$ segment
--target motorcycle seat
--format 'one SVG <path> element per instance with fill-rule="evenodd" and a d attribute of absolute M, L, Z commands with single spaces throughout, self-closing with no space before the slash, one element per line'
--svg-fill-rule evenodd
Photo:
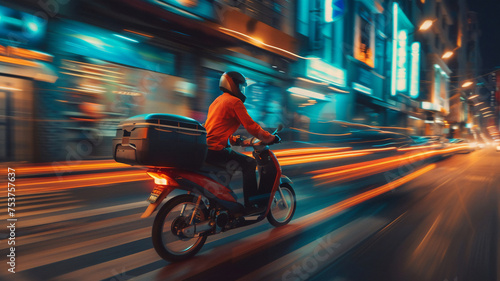
<path fill-rule="evenodd" d="M 223 166 L 221 166 L 210 164 L 206 162 L 204 162 L 202 166 L 199 170 L 200 172 L 205 173 L 217 173 L 225 171 L 225 167 Z"/>

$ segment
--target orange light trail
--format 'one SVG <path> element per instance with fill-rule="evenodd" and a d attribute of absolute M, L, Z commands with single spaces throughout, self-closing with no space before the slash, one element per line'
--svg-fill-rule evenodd
<path fill-rule="evenodd" d="M 399 156 L 353 164 L 339 167 L 324 169 L 312 172 L 316 174 L 311 178 L 321 180 L 320 185 L 354 179 L 364 177 L 378 173 L 391 170 L 401 166 L 407 163 L 412 163 L 424 160 L 436 155 L 449 153 L 460 150 L 466 147 L 466 145 L 461 145 L 459 146 L 441 150 L 429 151 L 418 153 L 414 153 L 407 156 Z"/>
<path fill-rule="evenodd" d="M 31 194 L 36 193 L 40 193 L 57 190 L 64 190 L 82 187 L 106 185 L 112 184 L 148 180 L 152 179 L 144 172 L 137 172 L 133 173 L 127 172 L 108 172 L 104 173 L 84 175 L 67 176 L 59 178 L 59 177 L 42 178 L 26 179 L 22 179 L 22 187 L 16 189 L 16 192 L 21 193 L 27 193 Z"/>
<path fill-rule="evenodd" d="M 239 32 L 238 31 L 223 27 L 219 27 L 219 28 L 227 33 L 231 33 L 245 38 L 265 46 L 282 52 L 298 58 L 306 60 L 311 60 L 318 59 L 320 58 L 314 58 L 304 57 L 289 51 L 266 43 L 258 39 L 243 33 Z"/>
<path fill-rule="evenodd" d="M 250 243 L 245 243 L 240 245 L 233 249 L 236 252 L 241 256 L 247 255 L 251 252 L 258 248 L 263 248 L 273 242 L 295 234 L 303 230 L 314 226 L 349 208 L 360 204 L 397 188 L 402 185 L 407 183 L 416 178 L 434 169 L 437 165 L 431 164 L 410 174 L 396 180 L 387 184 L 346 199 L 328 207 L 305 216 L 295 221 L 287 227 L 279 228 L 272 232 L 272 240 L 269 239 L 269 232 L 258 236 L 254 236 Z"/>
<path fill-rule="evenodd" d="M 0 56 L 0 62 L 2 62 L 20 65 L 26 66 L 35 67 L 39 66 L 39 64 L 35 62 L 23 59 L 16 58 L 4 56 Z"/>
<path fill-rule="evenodd" d="M 316 174 L 311 178 L 318 180 L 323 180 L 322 184 L 362 177 L 394 169 L 406 163 L 411 163 L 421 161 L 436 155 L 445 154 L 468 148 L 467 144 L 455 145 L 446 149 L 428 151 L 364 162 L 352 164 L 314 171 L 310 173 Z M 63 176 L 59 177 L 35 178 L 31 178 L 23 179 L 23 187 L 17 190 L 24 193 L 43 192 L 58 190 L 69 189 L 81 187 L 103 185 L 148 180 L 152 180 L 144 171 L 138 170 L 133 172 L 129 171 L 109 172 L 95 174 Z M 342 148 L 324 148 L 304 149 L 306 152 L 314 154 L 290 157 L 280 157 L 281 166 L 283 166 L 307 163 L 350 157 L 357 157 L 370 154 L 378 149 L 371 149 L 355 151 L 345 151 L 333 153 L 314 153 L 314 151 L 349 150 L 349 146 Z M 87 171 L 121 168 L 130 168 L 129 165 L 117 163 L 112 160 L 105 161 L 95 161 L 90 163 L 75 165 L 58 165 L 35 167 L 37 166 L 18 168 L 19 175 L 25 175 L 50 172 L 53 173 L 61 172 L 62 173 L 89 170 Z M 291 149 L 289 150 L 280 150 L 285 155 L 295 155 L 302 149 Z M 384 148 L 383 150 L 395 149 L 393 148 Z"/>
<path fill-rule="evenodd" d="M 284 166 L 300 164 L 323 161 L 342 158 L 357 157 L 367 155 L 372 153 L 364 152 L 365 153 L 360 152 L 353 152 L 351 153 L 337 153 L 327 154 L 319 156 L 315 156 L 307 155 L 305 156 L 291 157 L 280 159 L 279 160 L 281 166 Z"/>
<path fill-rule="evenodd" d="M 376 151 L 381 151 L 394 149 L 396 148 L 371 149 L 363 150 L 351 151 L 352 147 L 341 147 L 339 148 L 316 148 L 294 149 L 289 149 L 276 151 L 275 153 L 277 156 L 281 166 L 295 165 L 298 164 L 311 163 L 343 158 L 363 156 L 366 155 L 371 154 Z M 249 156 L 253 153 L 250 152 L 246 152 L 242 154 Z M 331 151 L 338 151 L 331 153 L 325 153 Z M 295 155 L 292 157 L 290 156 Z"/>
<path fill-rule="evenodd" d="M 399 148 L 396 150 L 401 151 L 405 151 L 418 150 L 428 148 L 434 148 L 440 146 L 437 144 L 433 144 L 435 145 L 432 145 L 428 146 L 430 145 L 424 146 L 426 145 L 420 146 L 411 147 L 403 148 Z"/>
<path fill-rule="evenodd" d="M 294 157 L 278 157 L 281 166 L 284 166 L 300 164 L 317 162 L 343 158 L 354 157 L 362 156 L 374 153 L 375 152 L 387 151 L 397 149 L 394 147 L 390 147 L 388 148 L 372 149 L 368 149 L 352 151 L 345 151 L 333 153 L 323 153 L 308 155 L 302 155 Z M 353 148 L 347 147 L 343 149 L 351 149 Z"/>
<path fill-rule="evenodd" d="M 304 155 L 308 154 L 321 153 L 337 151 L 337 152 L 344 151 L 352 150 L 352 147 L 340 147 L 338 148 L 313 148 L 293 149 L 289 149 L 279 150 L 273 151 L 274 153 L 277 157 L 294 156 Z"/>
<path fill-rule="evenodd" d="M 113 160 L 105 160 L 103 161 L 95 161 L 88 163 L 90 161 L 85 161 L 85 164 L 67 165 L 54 165 L 34 166 L 22 167 L 17 169 L 19 174 L 23 176 L 35 174 L 40 173 L 61 173 L 78 171 L 93 170 L 113 169 L 126 168 L 131 168 L 131 166 L 129 165 L 116 162 Z"/>
<path fill-rule="evenodd" d="M 436 167 L 436 164 L 431 164 L 410 174 L 391 182 L 387 184 L 371 190 L 365 192 L 340 202 L 332 206 L 344 210 L 353 206 L 357 205 L 394 189 L 432 170 Z"/>

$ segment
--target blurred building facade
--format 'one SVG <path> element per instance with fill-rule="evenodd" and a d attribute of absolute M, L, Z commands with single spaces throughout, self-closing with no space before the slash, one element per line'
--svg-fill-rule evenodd
<path fill-rule="evenodd" d="M 114 137 L 117 124 L 125 118 L 138 114 L 161 112 L 190 116 L 204 123 L 210 103 L 221 93 L 218 87 L 219 76 L 225 71 L 234 70 L 244 73 L 248 79 L 246 106 L 251 116 L 265 128 L 271 128 L 282 122 L 288 127 L 318 134 L 334 134 L 343 128 L 324 126 L 333 120 L 357 123 L 419 135 L 441 135 L 446 133 L 445 118 L 460 125 L 467 124 L 471 114 L 461 97 L 470 94 L 462 91 L 457 102 L 449 100 L 459 91 L 450 90 L 450 76 L 457 68 L 459 77 L 476 77 L 478 55 L 477 38 L 463 0 L 459 1 L 459 7 L 451 5 L 453 1 L 323 0 L 208 1 L 132 0 L 45 2 L 22 0 L 15 2 L 0 1 L 0 5 L 14 11 L 13 22 L 17 22 L 20 37 L 30 30 L 34 34 L 27 40 L 13 40 L 12 31 L 5 27 L 7 34 L 0 33 L 3 46 L 18 46 L 24 55 L 7 56 L 2 62 L 0 88 L 5 106 L 0 127 L 6 134 L 0 145 L 2 161 L 76 161 L 111 156 L 110 139 Z M 417 29 L 426 18 L 435 21 L 430 31 L 420 33 Z M 450 50 L 463 51 L 456 59 L 444 60 L 442 54 Z M 22 65 L 11 57 L 35 63 L 35 68 Z M 302 133 L 297 137 L 306 141 L 314 140 L 309 133 Z M 25 50 L 36 51 L 27 58 Z M 38 19 L 35 23 L 23 18 Z"/>
<path fill-rule="evenodd" d="M 295 39 L 287 33 L 292 33 L 293 6 L 287 1 L 248 1 L 243 4 L 232 1 L 89 1 L 68 1 L 63 4 L 56 1 L 44 3 L 29 0 L 16 3 L 1 3 L 22 16 L 13 17 L 13 22 L 24 16 L 39 19 L 46 29 L 40 50 L 50 55 L 52 68 L 56 69 L 57 80 L 25 86 L 30 95 L 22 100 L 28 107 L 17 110 L 6 108 L 6 121 L 2 123 L 4 130 L 17 131 L 25 127 L 27 132 L 3 141 L 3 161 L 76 161 L 92 158 L 109 157 L 111 153 L 110 139 L 115 135 L 117 122 L 133 115 L 154 112 L 163 112 L 193 117 L 204 123 L 209 104 L 219 95 L 218 80 L 223 72 L 231 70 L 242 71 L 249 79 L 247 108 L 252 116 L 266 128 L 282 122 L 284 117 L 284 90 L 287 85 L 289 63 L 295 60 Z M 32 114 L 21 120 L 29 120 L 31 128 L 19 122 L 12 124 L 13 120 L 23 116 L 8 113 L 13 111 Z M 13 83 L 5 79 L 5 89 L 16 88 Z M 11 146 L 25 154 L 13 155 Z M 40 136 L 40 141 L 33 141 L 33 135 Z M 34 76 L 44 72 L 34 70 Z"/>
<path fill-rule="evenodd" d="M 481 55 L 479 51 L 479 41 L 480 31 L 478 25 L 477 14 L 468 10 L 466 2 L 461 0 L 454 6 L 452 10 L 457 17 L 457 23 L 455 26 L 458 30 L 457 45 L 454 56 L 450 58 L 449 63 L 454 72 L 452 84 L 453 89 L 450 98 L 450 113 L 446 120 L 448 124 L 449 130 L 448 136 L 456 138 L 471 138 L 477 132 L 478 124 L 480 124 L 480 111 L 482 103 L 477 92 L 482 83 L 476 80 L 480 75 L 481 63 Z"/>

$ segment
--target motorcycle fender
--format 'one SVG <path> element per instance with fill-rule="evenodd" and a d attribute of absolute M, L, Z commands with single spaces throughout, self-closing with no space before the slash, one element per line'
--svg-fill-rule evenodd
<path fill-rule="evenodd" d="M 174 187 L 166 186 L 160 195 L 154 203 L 149 204 L 148 208 L 146 210 L 141 216 L 141 218 L 146 218 L 150 216 L 157 208 L 161 203 L 167 196 L 169 193 L 175 189 Z"/>
<path fill-rule="evenodd" d="M 280 185 L 284 183 L 287 183 L 292 184 L 292 180 L 286 176 L 284 175 L 282 175 L 280 179 Z"/>

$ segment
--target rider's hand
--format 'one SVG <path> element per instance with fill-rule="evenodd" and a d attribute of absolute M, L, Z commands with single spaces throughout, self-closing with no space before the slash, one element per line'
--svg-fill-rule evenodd
<path fill-rule="evenodd" d="M 235 137 L 234 135 L 230 137 L 230 141 L 231 145 L 240 146 L 243 142 L 243 140 L 240 135 L 236 135 Z"/>
<path fill-rule="evenodd" d="M 272 140 L 272 144 L 279 143 L 281 143 L 281 138 L 277 135 L 275 135 L 275 137 L 273 141 Z"/>
<path fill-rule="evenodd" d="M 242 140 L 241 136 L 237 135 L 235 139 L 235 145 L 237 146 L 241 146 L 243 142 L 243 138 Z"/>

